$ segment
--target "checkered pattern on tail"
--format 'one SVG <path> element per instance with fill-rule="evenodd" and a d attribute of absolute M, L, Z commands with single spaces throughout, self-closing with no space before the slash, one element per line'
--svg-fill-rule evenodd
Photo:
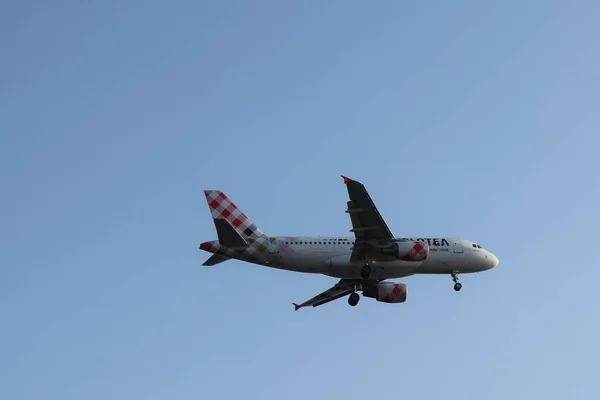
<path fill-rule="evenodd" d="M 209 208 L 214 219 L 223 219 L 227 220 L 240 236 L 247 240 L 250 239 L 266 238 L 267 236 L 222 192 L 217 190 L 208 190 L 204 191 Z"/>

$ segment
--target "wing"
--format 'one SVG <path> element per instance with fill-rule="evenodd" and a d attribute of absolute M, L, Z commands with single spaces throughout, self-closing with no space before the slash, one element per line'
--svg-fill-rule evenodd
<path fill-rule="evenodd" d="M 316 307 L 329 302 L 340 298 L 353 292 L 354 290 L 354 281 L 349 279 L 341 279 L 336 285 L 316 296 L 305 302 L 301 304 L 293 303 L 296 311 L 303 307 L 311 306 Z"/>
<path fill-rule="evenodd" d="M 359 182 L 343 176 L 349 195 L 348 208 L 346 211 L 350 215 L 352 226 L 351 232 L 355 234 L 355 244 L 351 259 L 355 260 L 364 258 L 371 254 L 376 254 L 380 252 L 375 246 L 379 244 L 385 244 L 394 238 L 392 233 L 383 219 L 363 184 Z"/>

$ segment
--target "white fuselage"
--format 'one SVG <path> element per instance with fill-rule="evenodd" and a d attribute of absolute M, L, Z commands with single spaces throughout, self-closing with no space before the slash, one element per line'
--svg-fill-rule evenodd
<path fill-rule="evenodd" d="M 261 264 L 275 268 L 299 272 L 324 274 L 332 277 L 353 279 L 360 278 L 360 270 L 365 264 L 365 260 L 350 261 L 354 237 L 289 237 L 276 237 L 274 242 L 269 246 L 268 261 Z M 429 243 L 429 253 L 427 259 L 423 261 L 404 261 L 400 260 L 386 261 L 369 260 L 372 271 L 372 277 L 378 279 L 398 278 L 416 274 L 437 274 L 470 273 L 485 271 L 495 267 L 498 263 L 498 259 L 490 252 L 471 241 L 453 238 L 417 238 Z"/>

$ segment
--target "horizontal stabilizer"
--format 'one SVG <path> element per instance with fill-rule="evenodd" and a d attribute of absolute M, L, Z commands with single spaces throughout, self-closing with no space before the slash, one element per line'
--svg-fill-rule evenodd
<path fill-rule="evenodd" d="M 245 247 L 249 245 L 227 220 L 223 219 L 213 219 L 214 223 L 218 236 L 219 244 L 223 246 L 232 247 Z"/>
<path fill-rule="evenodd" d="M 218 254 L 214 254 L 201 265 L 206 266 L 213 266 L 228 260 L 231 258 L 229 257 L 224 255 Z"/>

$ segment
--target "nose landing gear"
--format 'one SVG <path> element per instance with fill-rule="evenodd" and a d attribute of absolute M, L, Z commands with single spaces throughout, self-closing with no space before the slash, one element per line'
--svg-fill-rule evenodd
<path fill-rule="evenodd" d="M 451 274 L 451 275 L 454 282 L 454 290 L 456 291 L 460 291 L 462 287 L 462 285 L 458 280 L 458 276 L 456 271 Z"/>

